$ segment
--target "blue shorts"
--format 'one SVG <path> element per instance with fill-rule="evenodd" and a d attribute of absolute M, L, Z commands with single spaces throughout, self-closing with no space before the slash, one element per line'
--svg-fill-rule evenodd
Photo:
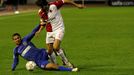
<path fill-rule="evenodd" d="M 44 69 L 49 62 L 48 61 L 40 60 L 37 64 L 40 68 Z"/>
<path fill-rule="evenodd" d="M 49 58 L 48 59 L 48 54 L 45 50 L 41 50 L 41 51 L 37 58 L 36 62 L 37 66 L 38 66 L 43 69 L 44 69 L 49 62 L 48 60 Z"/>

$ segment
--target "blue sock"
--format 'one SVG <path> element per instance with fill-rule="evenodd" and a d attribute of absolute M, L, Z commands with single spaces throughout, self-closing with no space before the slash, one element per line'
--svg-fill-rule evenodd
<path fill-rule="evenodd" d="M 61 71 L 72 71 L 72 68 L 68 68 L 61 66 L 60 66 L 57 68 Z"/>

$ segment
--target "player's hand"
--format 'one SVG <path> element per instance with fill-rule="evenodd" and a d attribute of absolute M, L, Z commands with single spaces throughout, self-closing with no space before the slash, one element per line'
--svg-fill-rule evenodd
<path fill-rule="evenodd" d="M 49 22 L 47 20 L 41 19 L 40 18 L 40 23 L 41 25 L 45 25 Z"/>
<path fill-rule="evenodd" d="M 76 5 L 79 6 L 77 7 L 81 9 L 85 7 L 84 5 L 80 4 Z"/>
<path fill-rule="evenodd" d="M 48 23 L 43 21 L 39 23 L 42 25 L 46 25 Z"/>
<path fill-rule="evenodd" d="M 12 71 L 15 71 L 15 69 L 12 69 Z"/>

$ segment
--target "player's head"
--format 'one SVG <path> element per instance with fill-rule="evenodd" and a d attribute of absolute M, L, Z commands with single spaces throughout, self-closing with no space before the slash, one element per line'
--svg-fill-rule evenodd
<path fill-rule="evenodd" d="M 21 37 L 19 33 L 14 33 L 12 36 L 12 40 L 14 41 L 16 45 L 19 45 L 21 42 Z"/>
<path fill-rule="evenodd" d="M 48 2 L 45 0 L 36 0 L 36 5 L 42 8 L 43 8 L 47 6 L 48 6 Z"/>

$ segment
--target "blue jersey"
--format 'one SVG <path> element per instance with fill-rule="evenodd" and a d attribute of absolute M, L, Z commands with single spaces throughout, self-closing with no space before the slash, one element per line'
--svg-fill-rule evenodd
<path fill-rule="evenodd" d="M 44 50 L 46 49 L 40 49 L 36 48 L 36 46 L 31 42 L 30 42 L 32 38 L 33 38 L 35 34 L 39 29 L 40 26 L 38 25 L 32 32 L 23 38 L 20 45 L 15 48 L 14 49 L 14 62 L 12 66 L 12 70 L 15 70 L 16 67 L 19 62 L 19 57 L 18 59 L 19 55 L 25 59 L 29 61 L 35 61 L 37 64 L 39 59 L 40 61 L 40 58 L 43 52 L 43 60 L 48 60 L 48 56 L 46 51 Z"/>

